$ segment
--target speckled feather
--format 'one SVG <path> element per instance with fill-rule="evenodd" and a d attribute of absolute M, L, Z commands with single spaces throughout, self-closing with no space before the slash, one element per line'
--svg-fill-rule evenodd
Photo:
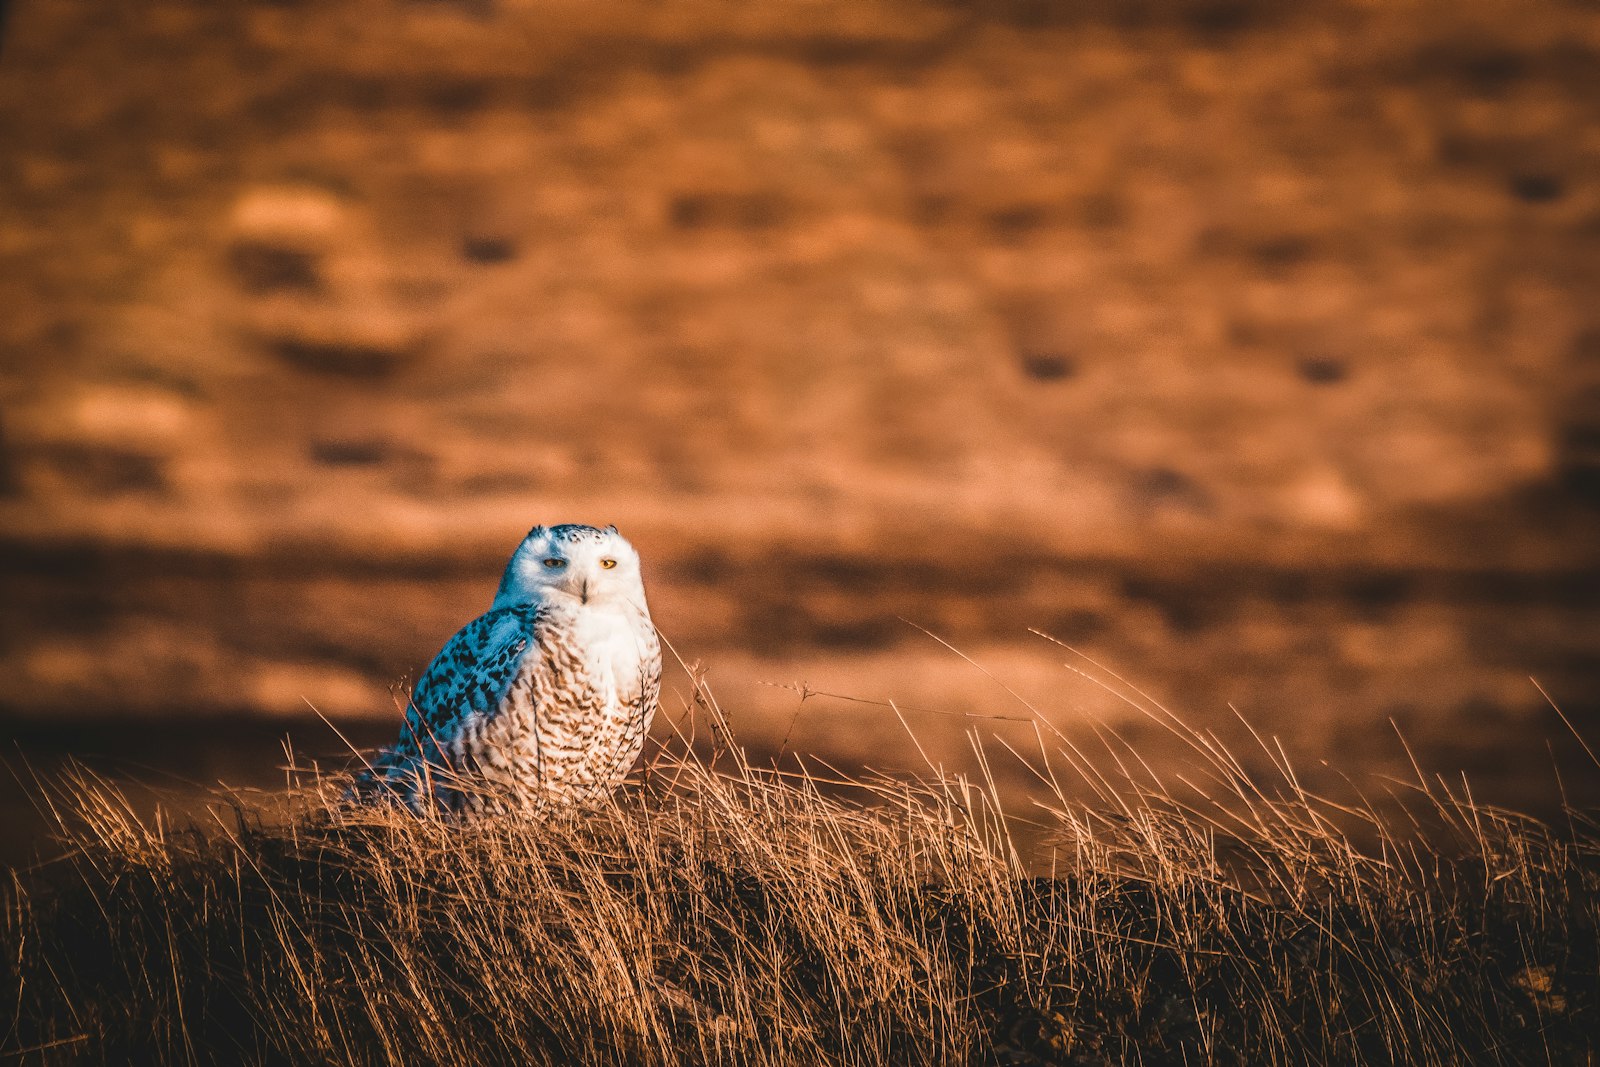
<path fill-rule="evenodd" d="M 582 599 L 548 588 L 530 589 L 518 558 L 549 552 L 583 553 L 613 545 L 633 551 L 615 532 L 569 526 L 534 529 L 513 557 L 493 608 L 462 628 L 435 657 L 416 684 L 398 743 L 380 755 L 354 789 L 356 799 L 388 794 L 417 809 L 430 800 L 455 811 L 525 810 L 598 799 L 616 789 L 640 754 L 659 696 L 661 654 L 636 576 L 620 575 L 622 593 L 592 603 L 586 579 Z"/>

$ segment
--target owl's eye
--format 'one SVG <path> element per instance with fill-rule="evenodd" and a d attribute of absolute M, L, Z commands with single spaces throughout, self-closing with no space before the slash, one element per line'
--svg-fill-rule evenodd
<path fill-rule="evenodd" d="M 551 569 L 559 569 L 566 566 L 566 561 L 562 559 L 553 557 L 542 560 L 544 567 Z"/>
<path fill-rule="evenodd" d="M 616 567 L 617 561 L 612 558 L 603 558 L 600 562 L 602 567 L 605 569 L 612 569 Z"/>

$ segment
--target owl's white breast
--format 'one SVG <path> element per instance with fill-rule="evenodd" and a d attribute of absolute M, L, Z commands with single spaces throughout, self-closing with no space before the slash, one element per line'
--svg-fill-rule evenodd
<path fill-rule="evenodd" d="M 636 689 L 642 665 L 657 654 L 651 624 L 647 616 L 624 606 L 608 604 L 579 607 L 572 621 L 573 635 L 594 678 L 611 682 L 613 699 L 618 689 Z"/>

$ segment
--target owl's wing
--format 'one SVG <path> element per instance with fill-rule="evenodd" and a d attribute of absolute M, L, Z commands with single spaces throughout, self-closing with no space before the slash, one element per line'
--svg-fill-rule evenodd
<path fill-rule="evenodd" d="M 518 674 L 530 644 L 537 617 L 537 609 L 526 604 L 489 611 L 462 628 L 433 659 L 414 688 L 400 747 L 414 747 L 432 762 L 439 762 L 442 749 L 469 718 L 495 715 L 500 710 Z"/>

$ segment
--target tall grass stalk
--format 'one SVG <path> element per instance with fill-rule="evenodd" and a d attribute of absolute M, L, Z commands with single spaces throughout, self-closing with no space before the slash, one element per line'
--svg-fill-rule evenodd
<path fill-rule="evenodd" d="M 1055 799 L 1019 818 L 984 773 L 975 780 L 930 772 L 922 781 L 757 769 L 730 741 L 717 703 L 697 681 L 688 709 L 711 722 L 714 743 L 674 745 L 611 804 L 558 817 L 453 820 L 339 804 L 340 780 L 292 790 L 282 808 L 214 805 L 209 823 L 140 819 L 111 785 L 83 772 L 50 785 L 64 858 L 13 875 L 3 893 L 0 1058 L 17 1063 L 681 1064 L 1332 1064 L 1593 1063 L 1600 1043 L 1600 832 L 1581 812 L 1557 827 L 1474 802 L 1467 788 L 1419 777 L 1406 807 L 1337 804 L 1306 791 L 1270 740 L 1278 780 L 1264 784 L 1216 740 L 1129 696 L 1191 744 L 1197 771 L 1167 784 L 1108 732 L 1097 755 L 1040 725 L 1038 753 L 979 751 L 982 758 L 1025 758 Z"/>

